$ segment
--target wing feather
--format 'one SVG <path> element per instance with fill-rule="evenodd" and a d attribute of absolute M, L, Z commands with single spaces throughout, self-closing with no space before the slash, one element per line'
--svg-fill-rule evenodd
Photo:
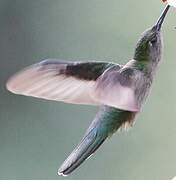
<path fill-rule="evenodd" d="M 7 83 L 7 89 L 15 94 L 19 94 L 41 98 L 49 100 L 62 101 L 67 103 L 80 104 L 85 104 L 98 105 L 103 104 L 129 111 L 139 111 L 140 105 L 136 99 L 134 82 L 136 81 L 135 76 L 133 76 L 133 70 L 125 66 L 123 67 L 119 65 L 110 63 L 100 62 L 63 62 L 56 60 L 46 60 L 31 66 L 23 70 L 11 77 Z"/>
<path fill-rule="evenodd" d="M 7 85 L 7 89 L 13 93 L 18 94 L 51 100 L 59 101 L 63 101 L 68 103 L 81 104 L 93 104 L 95 105 L 100 104 L 92 98 L 91 94 L 97 78 L 103 73 L 105 69 L 113 64 L 102 62 L 63 62 L 53 59 L 49 59 L 51 60 L 46 60 L 39 63 L 26 68 L 13 76 L 8 80 Z"/>

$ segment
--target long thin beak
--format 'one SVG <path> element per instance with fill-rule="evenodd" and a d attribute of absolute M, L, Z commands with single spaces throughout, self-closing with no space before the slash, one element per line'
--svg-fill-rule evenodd
<path fill-rule="evenodd" d="M 164 20 L 168 11 L 170 7 L 170 5 L 167 5 L 159 18 L 156 24 L 156 27 L 159 32 L 161 28 Z"/>

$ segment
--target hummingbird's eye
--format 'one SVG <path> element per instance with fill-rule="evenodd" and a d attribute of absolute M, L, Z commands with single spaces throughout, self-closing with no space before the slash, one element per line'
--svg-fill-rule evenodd
<path fill-rule="evenodd" d="M 154 37 L 150 40 L 151 44 L 153 44 L 157 42 L 157 37 L 156 36 Z"/>

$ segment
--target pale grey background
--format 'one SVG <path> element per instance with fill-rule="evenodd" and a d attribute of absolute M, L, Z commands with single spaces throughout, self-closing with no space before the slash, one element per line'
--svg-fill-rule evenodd
<path fill-rule="evenodd" d="M 124 63 L 132 57 L 134 46 L 141 32 L 154 23 L 158 17 L 164 6 L 160 1 L 128 0 L 123 1 L 115 0 L 34 0 L 28 1 L 24 0 L 0 0 L 0 57 L 1 55 L 0 77 L 0 180 L 60 180 L 65 178 L 57 176 L 57 169 L 63 161 L 80 139 L 88 125 L 93 118 L 97 108 L 88 106 L 77 106 L 14 95 L 6 91 L 5 87 L 5 83 L 9 76 L 23 67 L 49 57 L 70 60 L 95 60 L 114 61 L 120 63 Z M 152 92 L 142 112 L 138 117 L 135 126 L 128 133 L 116 134 L 99 149 L 98 153 L 81 166 L 77 171 L 66 179 L 73 180 L 163 180 L 169 180 L 176 175 L 176 120 L 175 116 L 176 108 L 176 57 L 176 30 L 173 29 L 176 24 L 176 10 L 172 9 L 167 18 L 163 29 L 165 46 L 164 53 L 164 59 L 157 74 L 157 77 L 153 86 Z"/>

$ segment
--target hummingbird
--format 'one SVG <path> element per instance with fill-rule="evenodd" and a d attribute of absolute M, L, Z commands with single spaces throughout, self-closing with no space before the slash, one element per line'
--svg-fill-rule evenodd
<path fill-rule="evenodd" d="M 31 96 L 48 100 L 61 101 L 67 103 L 78 104 L 95 105 L 99 106 L 99 111 L 85 133 L 81 141 L 62 164 L 58 171 L 58 175 L 66 176 L 70 174 L 96 151 L 108 137 L 117 131 L 130 128 L 134 123 L 135 117 L 141 110 L 143 104 L 150 91 L 151 85 L 157 69 L 158 64 L 162 58 L 162 46 L 163 48 L 161 28 L 166 15 L 170 7 L 171 6 L 167 5 L 157 21 L 153 26 L 145 31 L 140 37 L 135 48 L 133 58 L 124 65 L 109 62 L 89 61 L 84 62 L 78 61 L 66 61 L 55 59 L 50 59 L 44 60 L 36 64 L 30 66 L 22 70 L 14 75 L 8 80 L 6 85 L 7 89 L 13 93 L 22 95 Z"/>

